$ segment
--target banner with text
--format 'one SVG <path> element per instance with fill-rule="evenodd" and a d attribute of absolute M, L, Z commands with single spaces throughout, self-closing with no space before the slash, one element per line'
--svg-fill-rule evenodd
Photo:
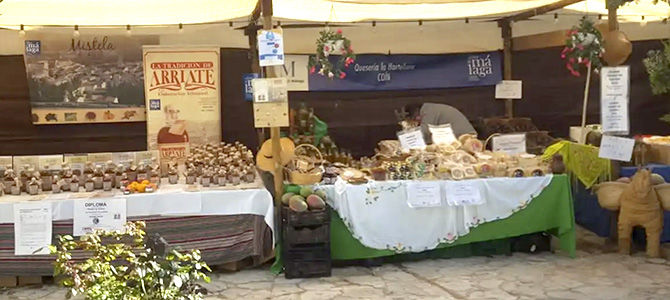
<path fill-rule="evenodd" d="M 495 85 L 502 80 L 501 54 L 497 52 L 489 52 L 474 54 L 424 55 L 358 55 L 354 63 L 344 70 L 346 76 L 342 79 L 333 79 L 314 73 L 309 75 L 308 83 L 310 91 L 360 91 L 452 88 Z"/>
<path fill-rule="evenodd" d="M 25 60 L 32 111 L 32 123 L 37 124 L 111 123 L 116 122 L 136 122 L 145 120 L 144 91 L 142 66 L 142 45 L 158 45 L 158 36 L 122 36 L 82 35 L 75 38 L 70 34 L 41 33 L 37 31 L 31 31 L 26 34 L 25 47 Z"/>
<path fill-rule="evenodd" d="M 220 57 L 219 48 L 213 47 L 187 47 L 183 48 L 165 47 L 143 47 L 147 116 L 147 138 L 148 150 L 158 150 L 162 173 L 167 171 L 167 164 L 172 163 L 183 165 L 192 145 L 199 145 L 207 143 L 221 143 L 220 78 Z"/>

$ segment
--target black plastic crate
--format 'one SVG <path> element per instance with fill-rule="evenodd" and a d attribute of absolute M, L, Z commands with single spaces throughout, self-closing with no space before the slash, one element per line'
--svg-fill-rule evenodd
<path fill-rule="evenodd" d="M 331 260 L 320 260 L 304 261 L 300 261 L 285 261 L 284 264 L 285 271 L 284 274 L 286 279 L 303 278 L 330 277 L 332 273 Z"/>
<path fill-rule="evenodd" d="M 330 225 L 321 225 L 319 226 L 310 226 L 300 227 L 288 226 L 284 226 L 283 233 L 284 231 L 283 240 L 285 245 L 291 246 L 296 245 L 313 244 L 330 243 Z"/>
<path fill-rule="evenodd" d="M 293 247 L 283 247 L 283 257 L 284 261 L 303 261 L 326 260 L 331 260 L 330 251 L 330 244 L 320 244 L 318 245 L 303 246 Z"/>
<path fill-rule="evenodd" d="M 293 211 L 287 207 L 283 207 L 283 214 L 282 218 L 285 225 L 294 226 L 312 226 L 319 225 L 330 224 L 330 218 L 331 214 L 330 209 L 328 206 L 323 210 L 314 211 L 296 212 Z"/>

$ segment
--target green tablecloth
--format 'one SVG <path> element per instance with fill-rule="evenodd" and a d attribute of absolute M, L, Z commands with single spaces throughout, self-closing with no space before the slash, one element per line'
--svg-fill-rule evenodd
<path fill-rule="evenodd" d="M 470 233 L 449 244 L 442 244 L 436 249 L 427 252 L 441 252 L 437 257 L 458 257 L 467 256 L 468 251 L 463 246 L 479 242 L 492 241 L 538 232 L 546 231 L 559 238 L 559 248 L 570 257 L 575 257 L 576 247 L 576 238 L 573 205 L 570 188 L 570 183 L 567 175 L 555 175 L 548 186 L 524 209 L 505 219 L 482 224 L 475 228 L 471 229 Z M 397 255 L 398 253 L 388 250 L 379 250 L 366 247 L 354 238 L 337 213 L 333 211 L 331 226 L 331 260 L 357 260 Z M 279 246 L 276 251 L 278 255 L 272 270 L 278 273 L 282 268 Z"/>
<path fill-rule="evenodd" d="M 461 237 L 453 243 L 441 245 L 437 248 L 446 248 L 478 242 L 502 239 L 536 232 L 547 231 L 558 237 L 560 241 L 560 249 L 573 258 L 576 251 L 576 241 L 574 215 L 569 180 L 566 175 L 559 175 L 554 177 L 549 185 L 524 209 L 506 219 L 485 223 L 475 228 L 472 228 L 470 233 Z M 351 234 L 337 214 L 334 211 L 331 223 L 331 256 L 333 260 L 352 260 L 372 258 L 395 255 L 394 251 L 372 249 L 364 246 L 355 238 Z"/>

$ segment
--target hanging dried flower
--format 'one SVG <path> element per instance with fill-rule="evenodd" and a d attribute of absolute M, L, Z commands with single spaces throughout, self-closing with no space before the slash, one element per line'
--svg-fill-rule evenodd
<path fill-rule="evenodd" d="M 327 76 L 330 78 L 335 78 L 344 79 L 347 75 L 342 71 L 354 62 L 356 57 L 351 46 L 351 41 L 342 35 L 342 30 L 333 31 L 327 28 L 320 32 L 320 35 L 316 42 L 317 48 L 315 56 L 311 57 L 309 63 L 309 70 L 311 74 L 317 73 L 323 76 Z"/>
<path fill-rule="evenodd" d="M 570 71 L 573 76 L 581 76 L 580 69 L 582 65 L 587 67 L 591 66 L 591 69 L 597 72 L 602 65 L 601 59 L 604 52 L 604 44 L 601 33 L 595 28 L 594 24 L 590 19 L 583 17 L 580 22 L 580 25 L 574 27 L 567 33 L 566 46 L 561 53 L 561 58 L 567 59 L 566 68 Z"/>

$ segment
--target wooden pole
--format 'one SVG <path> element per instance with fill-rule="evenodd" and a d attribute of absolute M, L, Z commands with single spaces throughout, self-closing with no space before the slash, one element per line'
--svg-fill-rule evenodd
<path fill-rule="evenodd" d="M 582 115 L 581 127 L 585 129 L 587 113 L 588 101 L 590 84 L 592 71 L 591 64 L 588 65 L 586 82 L 584 92 L 583 108 Z"/>
<path fill-rule="evenodd" d="M 512 65 L 512 34 L 511 21 L 507 19 L 503 19 L 499 24 L 504 45 L 503 52 L 503 76 L 504 80 L 513 80 Z M 505 99 L 505 116 L 510 119 L 513 118 L 513 99 Z"/>
<path fill-rule="evenodd" d="M 261 74 L 261 70 L 258 59 L 257 39 L 256 34 L 257 36 L 257 29 L 254 21 L 250 24 L 246 33 L 248 35 L 250 50 L 250 55 L 252 73 Z M 258 148 L 259 150 L 266 139 L 266 134 L 264 128 L 257 128 L 258 144 Z"/>
<path fill-rule="evenodd" d="M 281 209 L 281 198 L 283 194 L 283 166 L 281 162 L 280 127 L 272 127 L 270 130 L 270 135 L 272 146 L 272 155 L 275 163 L 274 170 L 275 205 L 279 209 Z M 263 30 L 272 30 L 272 16 L 273 12 L 272 5 L 272 0 L 261 0 L 261 9 L 263 20 Z M 265 67 L 265 78 L 277 78 L 274 67 Z"/>

